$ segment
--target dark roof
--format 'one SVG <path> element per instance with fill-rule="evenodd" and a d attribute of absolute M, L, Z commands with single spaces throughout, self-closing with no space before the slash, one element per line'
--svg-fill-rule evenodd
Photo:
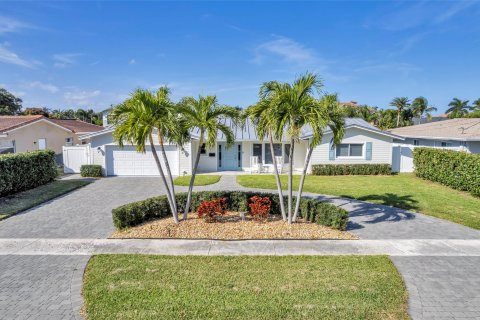
<path fill-rule="evenodd" d="M 104 129 L 104 127 L 89 123 L 76 119 L 69 119 L 65 120 L 55 119 L 48 119 L 48 120 L 53 122 L 74 132 L 75 133 L 88 133 L 100 131 Z"/>

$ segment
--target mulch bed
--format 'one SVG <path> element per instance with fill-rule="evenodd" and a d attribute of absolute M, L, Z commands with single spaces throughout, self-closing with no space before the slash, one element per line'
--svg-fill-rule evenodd
<path fill-rule="evenodd" d="M 116 231 L 112 234 L 111 238 L 152 238 L 185 239 L 207 239 L 230 240 L 263 239 L 336 239 L 353 240 L 358 238 L 349 232 L 336 230 L 311 222 L 300 220 L 290 225 L 285 222 L 278 216 L 269 216 L 266 222 L 257 221 L 248 216 L 242 221 L 238 212 L 228 212 L 223 216 L 219 217 L 216 222 L 207 222 L 203 219 L 198 217 L 196 213 L 191 213 L 186 221 L 182 221 L 178 224 L 174 223 L 171 217 L 148 222 L 141 225 L 120 231 Z"/>

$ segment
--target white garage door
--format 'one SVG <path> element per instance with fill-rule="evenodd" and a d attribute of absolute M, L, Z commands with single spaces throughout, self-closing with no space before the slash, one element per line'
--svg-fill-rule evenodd
<path fill-rule="evenodd" d="M 138 153 L 133 146 L 125 146 L 123 149 L 117 146 L 107 146 L 106 156 L 107 168 L 107 175 L 130 176 L 153 176 L 160 175 L 152 153 L 150 147 L 147 148 L 145 153 Z M 178 163 L 178 151 L 177 146 L 170 145 L 165 147 L 166 152 L 172 174 L 173 175 L 178 175 L 179 166 Z M 156 146 L 156 149 L 164 170 L 165 168 L 160 150 L 160 146 Z"/>

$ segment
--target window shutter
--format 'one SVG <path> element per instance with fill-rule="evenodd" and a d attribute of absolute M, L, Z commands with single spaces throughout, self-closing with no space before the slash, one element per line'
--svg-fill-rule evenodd
<path fill-rule="evenodd" d="M 366 145 L 366 160 L 372 160 L 372 142 L 367 142 Z"/>
<path fill-rule="evenodd" d="M 335 148 L 333 142 L 333 138 L 330 142 L 329 147 L 329 160 L 335 160 Z"/>

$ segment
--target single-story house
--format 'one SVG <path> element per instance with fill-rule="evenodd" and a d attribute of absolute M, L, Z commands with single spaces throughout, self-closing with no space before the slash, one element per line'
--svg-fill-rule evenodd
<path fill-rule="evenodd" d="M 345 135 L 342 143 L 336 146 L 332 146 L 332 134 L 330 130 L 325 131 L 322 143 L 313 150 L 311 164 L 350 164 L 359 163 L 392 164 L 392 144 L 394 139 L 402 140 L 402 137 L 389 132 L 385 132 L 358 118 L 346 118 Z M 234 133 L 235 141 L 234 145 L 227 148 L 224 135 L 218 133 L 216 145 L 211 149 L 202 145 L 198 172 L 233 171 L 258 172 L 273 172 L 273 160 L 268 141 L 260 140 L 257 135 L 254 126 L 249 122 L 241 126 L 236 126 L 227 118 L 224 123 L 231 127 Z M 98 164 L 102 166 L 105 176 L 147 176 L 159 174 L 150 149 L 143 153 L 136 152 L 135 147 L 130 145 L 120 148 L 113 138 L 114 127 L 110 126 L 100 131 L 80 136 L 84 144 L 78 153 L 82 160 L 69 161 L 65 159 L 65 167 L 68 172 L 78 172 L 81 164 Z M 165 147 L 173 175 L 182 175 L 191 173 L 198 146 L 199 131 L 194 129 L 191 133 L 191 141 L 182 147 L 175 145 L 169 145 Z M 311 136 L 311 131 L 307 128 L 303 128 L 300 141 L 295 144 L 293 164 L 295 171 L 300 171 L 303 167 L 308 148 L 308 141 Z M 290 144 L 286 138 L 274 143 L 274 153 L 280 170 L 285 173 L 288 167 Z"/>
<path fill-rule="evenodd" d="M 62 146 L 71 146 L 82 143 L 78 136 L 99 131 L 105 128 L 75 119 L 69 120 L 50 119 L 42 115 L 33 115 L 31 116 L 0 116 L 0 153 L 13 153 L 47 149 L 53 150 L 59 156 L 58 159 L 61 160 Z"/>
<path fill-rule="evenodd" d="M 446 120 L 433 122 L 410 126 L 397 128 L 389 130 L 390 133 L 404 137 L 404 140 L 400 140 L 394 139 L 394 155 L 392 164 L 394 171 L 405 172 L 413 172 L 413 149 L 416 147 L 426 147 L 439 148 L 472 153 L 480 153 L 480 118 L 457 118 Z"/>

